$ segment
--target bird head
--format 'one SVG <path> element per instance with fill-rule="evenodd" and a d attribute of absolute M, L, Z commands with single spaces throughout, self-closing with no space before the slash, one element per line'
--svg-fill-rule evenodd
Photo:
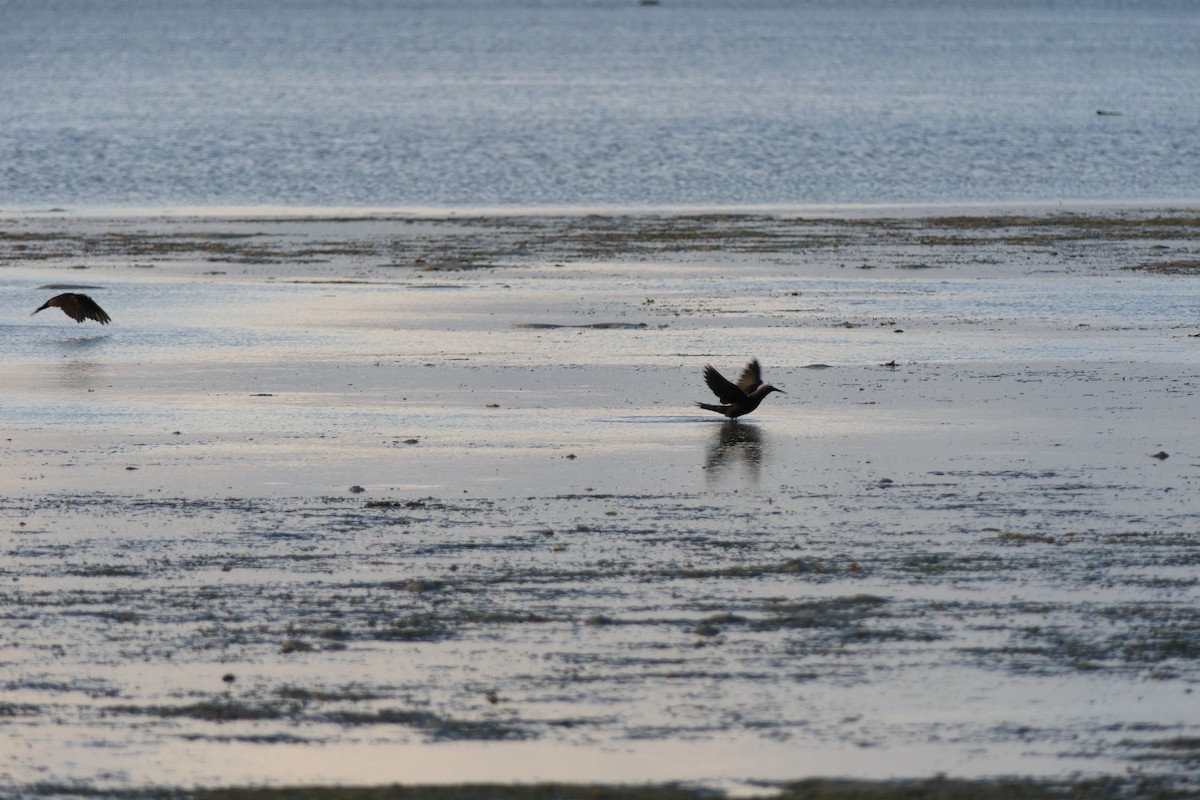
<path fill-rule="evenodd" d="M 756 391 L 760 396 L 764 398 L 771 393 L 774 392 L 787 393 L 783 390 L 770 384 L 764 384 Z"/>

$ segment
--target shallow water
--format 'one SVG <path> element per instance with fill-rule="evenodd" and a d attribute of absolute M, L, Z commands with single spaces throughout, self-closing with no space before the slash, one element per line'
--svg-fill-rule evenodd
<path fill-rule="evenodd" d="M 251 783 L 686 780 L 725 786 L 817 776 L 1192 774 L 1193 713 L 1200 636 L 1195 572 L 1200 454 L 1195 320 L 1200 291 L 1185 266 L 1194 218 L 976 222 L 970 243 L 951 235 L 963 221 L 589 220 L 604 247 L 593 250 L 577 219 L 456 221 L 27 220 L 0 242 L 0 426 L 0 522 L 5 720 L 0 732 L 0 778 L 23 791 L 41 783 L 123 788 Z M 785 390 L 738 424 L 695 410 L 707 361 L 732 375 L 753 355 Z M 104 328 L 30 310 L 80 277 L 114 320 Z M 132 227 L 144 230 L 110 251 L 101 245 Z M 517 257 L 509 242 L 546 241 Z M 148 254 L 167 237 L 188 247 Z M 611 235 L 641 229 L 622 250 Z M 229 232 L 258 230 L 230 248 Z"/>
<path fill-rule="evenodd" d="M 640 206 L 1195 199 L 1200 14 L 1192 2 L 989 2 L 752 2 L 673 0 L 648 9 L 631 0 L 481 0 L 321 3 L 223 1 L 187 2 L 20 0 L 0 6 L 0 164 L 0 203 L 3 207 L 236 205 L 421 207 Z"/>

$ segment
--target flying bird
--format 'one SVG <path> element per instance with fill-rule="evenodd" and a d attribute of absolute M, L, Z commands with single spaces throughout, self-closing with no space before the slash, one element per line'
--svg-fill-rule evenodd
<path fill-rule="evenodd" d="M 91 319 L 103 324 L 107 324 L 111 321 L 109 315 L 93 300 L 87 294 L 73 293 L 64 293 L 53 297 L 33 312 L 31 316 L 50 307 L 57 307 L 78 323 L 82 323 L 85 319 Z"/>
<path fill-rule="evenodd" d="M 783 390 L 762 382 L 760 363 L 755 359 L 748 364 L 735 384 L 726 379 L 711 365 L 706 365 L 703 373 L 708 386 L 723 404 L 717 405 L 702 403 L 696 403 L 701 408 L 722 414 L 731 419 L 747 414 L 755 410 L 766 396 L 773 392 L 782 392 Z"/>

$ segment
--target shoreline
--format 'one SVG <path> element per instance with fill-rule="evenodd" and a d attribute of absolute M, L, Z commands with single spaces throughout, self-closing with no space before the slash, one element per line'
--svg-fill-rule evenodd
<path fill-rule="evenodd" d="M 0 219 L 43 218 L 118 219 L 188 218 L 243 220 L 264 218 L 307 219 L 375 219 L 496 217 L 675 216 L 742 215 L 774 217 L 785 216 L 807 219 L 917 219 L 947 216 L 1004 216 L 1020 213 L 1047 215 L 1054 213 L 1072 214 L 1173 212 L 1200 209 L 1200 198 L 1184 199 L 1016 201 L 988 202 L 937 202 L 914 204 L 783 204 L 731 205 L 686 204 L 663 206 L 615 205 L 547 206 L 462 206 L 458 207 L 414 206 L 375 207 L 343 206 L 321 207 L 277 205 L 221 205 L 52 207 L 0 207 Z"/>

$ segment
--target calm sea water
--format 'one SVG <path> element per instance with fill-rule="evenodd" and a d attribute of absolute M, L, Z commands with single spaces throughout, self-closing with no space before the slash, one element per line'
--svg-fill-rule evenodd
<path fill-rule="evenodd" d="M 656 7 L 622 0 L 0 0 L 0 207 L 273 204 L 311 206 L 445 207 L 579 205 L 643 206 L 1196 199 L 1200 192 L 1200 4 L 1188 0 L 1145 2 L 1046 0 L 663 0 Z"/>

